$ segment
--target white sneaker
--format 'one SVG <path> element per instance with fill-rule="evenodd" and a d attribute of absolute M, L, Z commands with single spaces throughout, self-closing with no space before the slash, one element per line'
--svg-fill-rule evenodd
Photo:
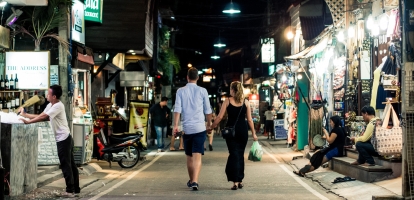
<path fill-rule="evenodd" d="M 64 193 L 56 194 L 57 197 L 70 198 L 74 198 L 75 196 L 75 194 L 74 193 L 62 192 Z"/>

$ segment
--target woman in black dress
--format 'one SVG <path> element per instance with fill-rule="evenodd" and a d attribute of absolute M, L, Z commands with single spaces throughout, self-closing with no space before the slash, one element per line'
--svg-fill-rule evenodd
<path fill-rule="evenodd" d="M 229 156 L 227 162 L 225 171 L 227 176 L 228 181 L 233 182 L 233 187 L 230 189 L 235 190 L 240 189 L 244 186 L 242 182 L 244 177 L 244 154 L 248 139 L 248 130 L 246 118 L 252 133 L 253 140 L 257 142 L 257 137 L 255 131 L 251 115 L 251 112 L 248 100 L 245 100 L 243 92 L 243 87 L 240 82 L 236 81 L 231 83 L 230 88 L 230 93 L 231 97 L 223 103 L 219 114 L 214 122 L 211 127 L 213 129 L 218 125 L 227 111 L 228 117 L 226 127 L 235 127 L 235 136 L 230 138 L 226 138 L 226 142 L 229 152 Z"/>

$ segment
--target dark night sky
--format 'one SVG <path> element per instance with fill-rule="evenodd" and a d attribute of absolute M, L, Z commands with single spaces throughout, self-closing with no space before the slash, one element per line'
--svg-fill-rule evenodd
<path fill-rule="evenodd" d="M 223 56 L 224 51 L 228 50 L 233 51 L 240 48 L 250 46 L 258 43 L 261 36 L 269 35 L 269 32 L 274 32 L 277 28 L 279 21 L 282 21 L 281 15 L 287 15 L 286 11 L 290 4 L 288 0 L 270 0 L 271 8 L 270 15 L 268 15 L 268 4 L 267 0 L 234 0 L 233 3 L 237 3 L 240 7 L 241 13 L 231 15 L 222 13 L 223 8 L 230 3 L 230 0 L 163 0 L 160 6 L 164 8 L 169 8 L 174 12 L 175 20 L 164 19 L 163 23 L 167 25 L 179 30 L 176 33 L 175 53 L 179 56 L 183 69 L 190 62 L 196 67 L 204 68 L 207 67 L 219 68 L 226 67 L 220 60 L 214 61 L 209 57 L 216 53 Z M 214 42 L 218 40 L 220 31 L 220 39 L 225 42 L 227 46 L 221 49 L 213 47 Z M 195 51 L 201 51 L 201 55 L 196 54 Z M 270 25 L 268 25 L 268 16 L 270 16 Z M 235 71 L 234 67 L 229 71 Z"/>

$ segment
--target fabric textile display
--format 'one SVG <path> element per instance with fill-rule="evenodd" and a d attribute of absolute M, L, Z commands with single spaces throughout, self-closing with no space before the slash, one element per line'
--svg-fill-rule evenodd
<path fill-rule="evenodd" d="M 318 109 L 312 109 L 310 110 L 311 118 L 309 133 L 310 138 L 309 139 L 310 148 L 315 150 L 315 146 L 312 141 L 316 134 L 317 135 L 323 135 L 323 125 L 322 121 L 323 117 L 323 107 L 322 107 Z"/>
<path fill-rule="evenodd" d="M 387 103 L 384 113 L 384 117 L 382 120 L 382 126 L 378 122 L 372 139 L 374 147 L 379 154 L 383 156 L 386 155 L 396 155 L 402 153 L 402 128 L 400 127 L 400 123 L 397 115 L 392 105 Z M 390 117 L 392 120 L 392 128 L 389 128 L 389 123 Z"/>

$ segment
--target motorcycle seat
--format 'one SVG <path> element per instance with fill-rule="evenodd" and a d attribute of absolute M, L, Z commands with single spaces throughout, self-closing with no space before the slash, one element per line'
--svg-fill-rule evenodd
<path fill-rule="evenodd" d="M 121 143 L 132 139 L 137 138 L 137 135 L 132 135 L 134 136 L 121 137 L 117 137 L 111 136 L 110 138 L 111 142 L 117 143 Z"/>

